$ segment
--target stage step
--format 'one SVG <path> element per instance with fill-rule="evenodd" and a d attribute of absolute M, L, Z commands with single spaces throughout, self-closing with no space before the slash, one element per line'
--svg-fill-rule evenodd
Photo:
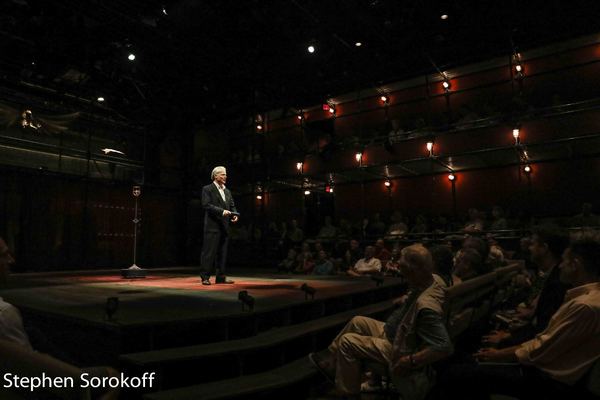
<path fill-rule="evenodd" d="M 310 385 L 305 384 L 317 372 L 311 365 L 307 357 L 304 357 L 278 368 L 273 369 L 266 372 L 197 385 L 183 387 L 147 394 L 142 399 L 147 400 L 211 400 L 253 397 L 253 399 L 266 398 L 280 398 L 285 396 L 286 399 L 307 398 Z M 290 387 L 298 384 L 298 388 L 292 391 Z"/>
<path fill-rule="evenodd" d="M 257 373 L 282 365 L 289 361 L 305 356 L 311 351 L 323 348 L 332 340 L 342 326 L 354 316 L 359 315 L 382 318 L 392 309 L 392 300 L 385 301 L 298 324 L 269 330 L 252 337 L 235 340 L 137 353 L 125 354 L 120 357 L 122 368 L 132 375 L 149 371 L 156 371 L 158 381 L 156 389 L 160 390 L 202 382 Z"/>

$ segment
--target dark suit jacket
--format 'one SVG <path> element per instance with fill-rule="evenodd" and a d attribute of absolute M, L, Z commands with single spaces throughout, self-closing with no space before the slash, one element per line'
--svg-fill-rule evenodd
<path fill-rule="evenodd" d="M 214 182 L 203 187 L 202 192 L 202 205 L 205 210 L 204 229 L 205 232 L 222 232 L 228 234 L 230 217 L 223 217 L 223 211 L 228 210 L 233 212 L 237 212 L 231 193 L 226 187 L 224 190 L 226 201 L 224 202 Z"/>

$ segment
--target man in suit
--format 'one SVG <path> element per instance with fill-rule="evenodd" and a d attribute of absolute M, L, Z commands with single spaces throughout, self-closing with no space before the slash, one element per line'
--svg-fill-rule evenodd
<path fill-rule="evenodd" d="M 201 277 L 203 285 L 210 285 L 210 277 L 217 268 L 215 283 L 232 283 L 234 282 L 226 279 L 225 273 L 229 226 L 230 221 L 235 223 L 238 219 L 237 212 L 231 193 L 225 186 L 227 177 L 226 172 L 226 168 L 222 166 L 216 166 L 211 173 L 212 183 L 203 187 L 202 192 L 202 205 L 205 210 L 204 229 L 204 238 L 201 259 L 201 266 L 202 270 Z"/>

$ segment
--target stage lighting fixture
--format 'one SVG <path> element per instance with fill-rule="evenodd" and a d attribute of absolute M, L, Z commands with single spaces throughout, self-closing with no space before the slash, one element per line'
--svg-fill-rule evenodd
<path fill-rule="evenodd" d="M 303 192 L 305 193 L 303 194 L 307 196 L 310 195 L 311 191 L 310 193 L 310 190 L 306 190 Z"/>
<path fill-rule="evenodd" d="M 433 148 L 434 144 L 433 141 L 428 141 L 426 145 L 426 148 L 429 153 L 429 156 L 432 157 L 433 155 Z"/>
<path fill-rule="evenodd" d="M 115 154 L 125 155 L 125 153 L 121 151 L 115 149 L 109 148 L 104 148 L 100 150 L 103 152 L 104 152 L 105 155 L 107 155 L 111 153 L 117 153 Z"/>
<path fill-rule="evenodd" d="M 451 173 L 448 175 L 448 179 L 452 182 L 455 181 L 456 177 L 453 173 Z"/>
<path fill-rule="evenodd" d="M 336 111 L 334 106 L 329 106 L 329 110 L 328 108 L 329 113 L 333 115 L 334 116 L 336 115 Z"/>
<path fill-rule="evenodd" d="M 303 117 L 304 118 L 302 114 L 298 114 L 300 115 L 297 115 L 297 119 L 301 121 L 302 119 L 303 121 Z"/>
<path fill-rule="evenodd" d="M 389 98 L 387 96 L 383 95 L 380 98 L 380 99 L 383 103 L 387 105 L 389 102 Z"/>
<path fill-rule="evenodd" d="M 326 185 L 325 189 L 326 193 L 333 193 L 334 191 L 333 185 Z"/>
<path fill-rule="evenodd" d="M 442 85 L 446 93 L 448 93 L 450 91 L 451 87 L 451 85 L 448 79 L 446 77 L 442 83 Z"/>
<path fill-rule="evenodd" d="M 517 127 L 512 130 L 513 139 L 514 137 L 515 141 L 515 145 L 518 145 L 520 142 L 520 129 Z"/>
<path fill-rule="evenodd" d="M 165 16 L 168 15 L 167 11 L 165 7 L 162 7 L 162 12 Z"/>
<path fill-rule="evenodd" d="M 323 104 L 322 105 L 322 110 L 325 111 L 329 111 L 330 107 L 329 104 L 325 103 Z"/>
<path fill-rule="evenodd" d="M 105 98 L 103 97 L 98 97 L 97 100 L 99 102 L 104 102 L 105 100 Z"/>
<path fill-rule="evenodd" d="M 257 131 L 262 131 L 263 127 L 261 124 L 257 124 L 256 127 Z"/>
<path fill-rule="evenodd" d="M 311 52 L 311 54 L 315 52 L 316 49 L 315 48 L 313 45 L 309 45 L 307 49 L 310 54 Z"/>
<path fill-rule="evenodd" d="M 522 73 L 522 68 L 521 64 L 517 64 L 515 67 L 516 72 L 520 73 L 521 71 Z"/>
<path fill-rule="evenodd" d="M 134 61 L 136 57 L 135 54 L 131 53 L 128 55 L 128 59 L 131 61 Z"/>
<path fill-rule="evenodd" d="M 531 173 L 532 169 L 530 166 L 530 165 L 527 164 L 523 169 L 524 172 L 528 174 Z"/>
<path fill-rule="evenodd" d="M 446 20 L 450 17 L 446 14 L 442 14 L 440 17 L 440 19 L 445 20 Z"/>
<path fill-rule="evenodd" d="M 361 47 L 362 45 L 362 43 L 360 42 L 355 42 L 355 46 L 357 47 Z"/>
<path fill-rule="evenodd" d="M 385 186 L 389 188 L 390 186 L 391 188 L 391 181 L 388 179 L 386 179 L 384 183 Z"/>
<path fill-rule="evenodd" d="M 355 158 L 358 163 L 361 163 L 362 159 L 362 154 L 361 152 L 357 152 L 355 155 Z"/>
<path fill-rule="evenodd" d="M 296 169 L 300 172 L 302 173 L 303 169 L 303 162 L 297 162 L 296 165 Z"/>
<path fill-rule="evenodd" d="M 247 290 L 243 290 L 238 293 L 238 299 L 242 304 L 242 311 L 245 311 L 245 308 L 248 307 L 248 310 L 252 312 L 254 309 L 255 299 L 253 296 L 249 295 Z"/>
<path fill-rule="evenodd" d="M 257 195 L 256 198 L 258 200 L 262 200 L 262 195 Z"/>
<path fill-rule="evenodd" d="M 313 301 L 316 293 L 316 289 L 313 287 L 312 287 L 305 283 L 303 283 L 300 288 L 304 293 L 305 295 L 305 300 L 308 300 L 309 295 Z"/>

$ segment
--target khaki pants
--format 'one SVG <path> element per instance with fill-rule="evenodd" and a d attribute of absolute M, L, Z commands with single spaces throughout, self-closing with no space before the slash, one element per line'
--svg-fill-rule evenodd
<path fill-rule="evenodd" d="M 356 394 L 360 393 L 362 365 L 365 361 L 373 361 L 388 366 L 392 352 L 392 345 L 385 336 L 384 323 L 367 317 L 358 316 L 351 319 L 334 340 L 328 348 L 336 359 L 336 387 L 340 392 L 348 394 Z"/>

